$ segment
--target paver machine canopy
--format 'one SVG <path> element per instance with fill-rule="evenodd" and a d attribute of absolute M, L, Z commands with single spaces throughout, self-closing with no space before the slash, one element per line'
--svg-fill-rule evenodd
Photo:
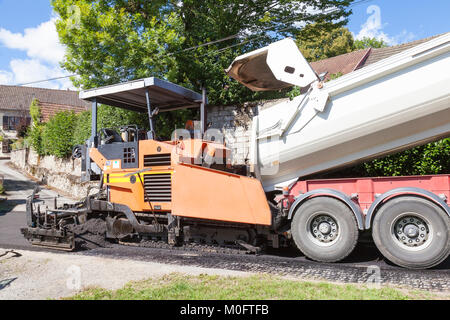
<path fill-rule="evenodd" d="M 97 132 L 97 105 L 98 103 L 121 108 L 138 112 L 147 113 L 150 129 L 147 133 L 147 139 L 155 139 L 156 137 L 153 118 L 160 112 L 164 112 L 189 108 L 200 108 L 201 124 L 200 130 L 203 134 L 205 127 L 206 115 L 205 108 L 207 101 L 206 93 L 200 94 L 193 91 L 170 82 L 153 77 L 148 78 L 82 91 L 80 93 L 80 98 L 92 102 L 92 122 L 91 137 L 89 141 L 90 146 L 97 147 L 101 144 L 99 135 L 102 132 Z M 94 164 L 92 168 L 89 162 L 89 157 L 86 157 L 86 164 L 83 168 L 85 173 L 83 180 L 94 180 L 98 177 L 99 171 Z M 137 141 L 124 142 L 124 148 L 138 148 Z M 131 163 L 128 167 L 137 167 L 137 161 Z M 120 138 L 115 138 L 111 139 L 116 142 L 120 142 Z M 102 149 L 112 149 L 106 146 Z M 108 131 L 102 131 L 107 135 Z M 132 145 L 128 146 L 127 143 Z"/>

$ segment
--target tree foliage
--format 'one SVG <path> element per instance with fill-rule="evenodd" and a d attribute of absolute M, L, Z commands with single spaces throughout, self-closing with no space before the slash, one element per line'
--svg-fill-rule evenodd
<path fill-rule="evenodd" d="M 31 146 L 39 155 L 44 155 L 44 151 L 42 143 L 42 134 L 44 126 L 41 122 L 41 110 L 39 102 L 37 99 L 33 99 L 31 103 L 29 108 L 29 112 L 31 117 L 31 124 L 27 132 L 25 140 L 27 145 Z"/>
<path fill-rule="evenodd" d="M 365 163 L 364 164 L 364 168 L 368 176 L 391 176 L 414 175 L 420 175 L 446 173 L 450 173 L 450 138 L 446 138 L 441 140 L 417 147 L 392 155 L 391 155 Z"/>
<path fill-rule="evenodd" d="M 357 50 L 369 48 L 378 48 L 387 47 L 387 45 L 382 39 L 378 39 L 374 38 L 364 37 L 364 38 L 357 40 L 354 41 L 354 49 Z"/>
<path fill-rule="evenodd" d="M 48 123 L 46 123 L 42 130 L 42 143 L 43 153 L 47 155 L 54 155 L 61 158 L 68 156 L 71 154 L 73 146 L 73 135 L 77 121 L 77 115 L 72 111 L 62 111 L 55 114 Z"/>
<path fill-rule="evenodd" d="M 331 23 L 315 23 L 305 27 L 297 34 L 296 39 L 297 44 L 300 50 L 306 59 L 311 62 L 320 60 L 332 57 L 350 52 L 354 50 L 354 41 L 351 33 L 346 27 L 338 27 Z"/>
<path fill-rule="evenodd" d="M 30 105 L 29 110 L 29 111 L 31 118 L 33 124 L 39 124 L 41 121 L 41 110 L 39 102 L 37 99 L 33 99 Z"/>

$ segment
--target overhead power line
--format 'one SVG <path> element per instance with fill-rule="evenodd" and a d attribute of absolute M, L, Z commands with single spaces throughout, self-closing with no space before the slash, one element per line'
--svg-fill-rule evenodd
<path fill-rule="evenodd" d="M 65 76 L 53 78 L 40 80 L 35 81 L 26 83 L 18 84 L 15 85 L 17 86 L 23 86 L 38 83 L 51 81 L 58 80 L 75 76 L 77 76 L 77 74 L 73 74 L 71 75 Z"/>

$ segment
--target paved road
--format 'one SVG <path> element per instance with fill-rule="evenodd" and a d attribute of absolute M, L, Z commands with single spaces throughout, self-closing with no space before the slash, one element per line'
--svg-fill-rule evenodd
<path fill-rule="evenodd" d="M 12 169 L 7 164 L 9 160 L 0 160 L 0 173 L 4 178 L 4 186 L 6 190 L 6 201 L 0 201 L 0 247 L 7 248 L 35 249 L 25 239 L 20 232 L 20 228 L 26 226 L 25 209 L 26 203 L 26 199 L 32 192 L 37 183 L 31 180 L 22 174 Z M 72 200 L 59 196 L 57 192 L 42 187 L 40 194 L 41 199 L 51 208 L 55 197 L 59 197 L 57 201 L 64 202 L 71 202 Z"/>

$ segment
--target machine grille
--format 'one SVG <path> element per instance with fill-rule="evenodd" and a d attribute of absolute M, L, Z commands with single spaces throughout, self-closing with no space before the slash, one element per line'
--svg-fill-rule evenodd
<path fill-rule="evenodd" d="M 170 153 L 166 153 L 164 154 L 160 154 L 144 155 L 144 167 L 161 166 L 170 166 L 171 164 L 171 155 Z"/>
<path fill-rule="evenodd" d="M 162 173 L 160 174 L 148 174 L 144 175 L 145 200 L 152 202 L 171 202 L 171 173 Z"/>
<path fill-rule="evenodd" d="M 124 163 L 130 163 L 134 164 L 136 161 L 136 155 L 135 148 L 133 147 L 129 147 L 127 148 L 123 148 L 123 159 Z"/>

